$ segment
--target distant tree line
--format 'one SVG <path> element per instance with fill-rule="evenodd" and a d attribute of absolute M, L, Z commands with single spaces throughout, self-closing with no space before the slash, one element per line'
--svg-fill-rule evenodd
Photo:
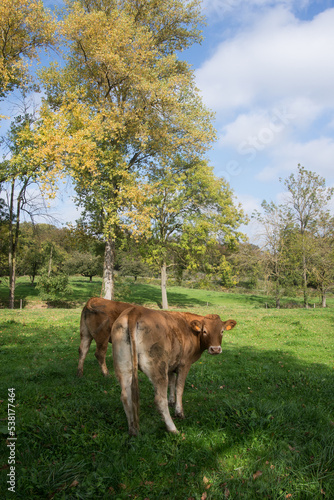
<path fill-rule="evenodd" d="M 232 239 L 232 243 L 220 241 L 215 232 L 213 239 L 208 240 L 205 233 L 194 234 L 187 226 L 188 216 L 181 217 L 180 212 L 186 213 L 188 208 L 180 185 L 176 196 L 171 178 L 166 177 L 165 190 L 155 190 L 155 200 L 164 195 L 164 202 L 155 202 L 156 209 L 159 213 L 153 220 L 155 227 L 148 237 L 138 236 L 135 241 L 130 232 L 118 230 L 114 267 L 118 275 L 129 277 L 135 282 L 139 278 L 161 278 L 161 265 L 169 270 L 169 280 L 174 284 L 207 289 L 225 290 L 260 291 L 273 299 L 276 307 L 281 307 L 281 298 L 302 295 L 305 307 L 309 307 L 310 293 L 319 295 L 321 307 L 326 307 L 326 296 L 334 288 L 334 218 L 331 214 L 329 206 L 334 190 L 325 186 L 325 179 L 299 165 L 297 172 L 282 181 L 286 189 L 286 198 L 283 204 L 277 205 L 273 202 L 263 201 L 261 211 L 254 212 L 253 217 L 258 223 L 258 245 Z M 65 292 L 69 275 L 79 274 L 91 280 L 95 276 L 103 276 L 104 238 L 90 234 L 83 218 L 76 225 L 59 228 L 50 224 L 36 224 L 25 222 L 20 225 L 16 269 L 17 275 L 28 275 L 33 284 L 37 280 L 42 297 L 56 290 Z M 0 276 L 9 276 L 8 257 L 11 237 L 7 204 L 2 200 L 0 223 Z M 195 206 L 197 197 L 192 193 L 190 205 L 192 217 L 197 215 L 204 225 L 207 221 L 207 216 L 195 211 L 201 207 L 205 211 L 206 204 Z M 168 196 L 173 193 L 169 205 Z M 167 289 L 167 275 L 164 284 Z M 182 200 L 177 208 L 178 199 Z"/>

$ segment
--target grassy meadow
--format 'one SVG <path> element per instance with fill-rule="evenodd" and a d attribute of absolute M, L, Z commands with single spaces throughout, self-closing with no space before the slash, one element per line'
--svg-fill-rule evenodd
<path fill-rule="evenodd" d="M 126 419 L 120 399 L 120 390 L 112 368 L 111 345 L 106 360 L 112 376 L 104 379 L 94 356 L 94 341 L 86 359 L 83 379 L 76 378 L 79 340 L 79 321 L 82 304 L 91 296 L 100 294 L 101 281 L 72 280 L 71 307 L 49 307 L 40 303 L 33 287 L 23 279 L 17 288 L 17 297 L 24 299 L 24 309 L 11 311 L 0 308 L 0 471 L 0 499 L 129 499 L 148 500 L 291 499 L 334 499 L 334 300 L 329 300 L 327 309 L 265 309 L 266 297 L 172 287 L 169 291 L 170 307 L 201 314 L 218 313 L 224 320 L 231 318 L 237 321 L 237 327 L 224 335 L 222 356 L 211 357 L 206 353 L 192 366 L 186 382 L 183 401 L 186 418 L 176 422 L 180 435 L 169 435 L 154 406 L 153 389 L 147 378 L 140 373 L 141 406 L 140 435 L 134 439 L 128 436 Z M 8 388 L 15 388 L 15 422 L 17 438 L 15 452 L 15 493 L 8 491 L 8 395 Z M 157 308 L 160 301 L 160 289 L 155 285 L 129 283 L 123 290 L 122 300 L 141 303 Z M 5 286 L 0 284 L 0 299 L 5 298 Z"/>

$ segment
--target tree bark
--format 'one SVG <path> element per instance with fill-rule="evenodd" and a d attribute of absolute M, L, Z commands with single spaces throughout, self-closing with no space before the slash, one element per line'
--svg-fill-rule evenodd
<path fill-rule="evenodd" d="M 48 272 L 48 276 L 50 279 L 52 268 L 52 263 L 53 251 L 53 247 L 51 244 L 50 253 L 49 261 Z"/>
<path fill-rule="evenodd" d="M 15 183 L 15 179 L 12 179 L 11 190 L 9 213 L 9 284 L 10 291 L 9 296 L 9 308 L 14 309 L 15 292 L 16 278 L 16 261 L 19 237 L 21 204 L 26 190 L 28 185 L 28 180 L 24 181 L 23 185 L 17 197 L 16 206 L 16 214 L 14 214 L 14 201 Z"/>
<path fill-rule="evenodd" d="M 164 261 L 161 268 L 161 282 L 162 302 L 162 308 L 167 310 L 168 308 L 167 288 L 167 266 L 165 261 Z"/>
<path fill-rule="evenodd" d="M 303 276 L 303 290 L 304 302 L 304 306 L 307 310 L 309 308 L 308 299 L 307 278 L 307 270 L 306 259 L 305 238 L 303 230 L 304 229 L 301 229 L 302 241 L 302 256 Z"/>
<path fill-rule="evenodd" d="M 13 180 L 11 187 L 11 193 L 9 207 L 9 252 L 8 256 L 9 270 L 9 308 L 12 309 L 14 308 L 15 286 L 15 247 L 13 227 L 14 223 L 14 206 L 13 208 L 14 200 L 14 195 L 15 183 Z"/>
<path fill-rule="evenodd" d="M 325 308 L 327 307 L 326 300 L 326 291 L 327 290 L 323 289 L 321 294 L 322 298 L 322 307 Z"/>
<path fill-rule="evenodd" d="M 25 187 L 21 190 L 17 200 L 17 204 L 16 221 L 14 225 L 14 200 L 15 182 L 13 179 L 11 189 L 10 207 L 9 226 L 9 308 L 14 309 L 15 296 L 16 274 L 16 263 L 17 247 L 19 235 L 20 216 L 21 200 L 22 193 L 24 192 Z"/>
<path fill-rule="evenodd" d="M 103 295 L 105 299 L 112 300 L 114 295 L 114 273 L 115 251 L 115 243 L 113 239 L 109 237 L 106 241 L 105 248 L 104 260 L 103 281 L 103 287 L 104 291 Z"/>
<path fill-rule="evenodd" d="M 308 299 L 307 280 L 307 276 L 306 263 L 305 255 L 303 255 L 303 288 L 304 304 L 305 308 L 309 308 Z"/>

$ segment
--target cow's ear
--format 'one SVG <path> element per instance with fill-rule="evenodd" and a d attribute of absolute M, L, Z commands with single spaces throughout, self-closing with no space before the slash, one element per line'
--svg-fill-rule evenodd
<path fill-rule="evenodd" d="M 224 326 L 223 329 L 226 330 L 230 330 L 235 327 L 235 326 L 237 323 L 235 320 L 231 320 L 231 319 L 224 322 Z"/>
<path fill-rule="evenodd" d="M 192 320 L 190 324 L 191 328 L 196 335 L 200 334 L 202 330 L 202 326 L 201 322 L 197 320 Z"/>

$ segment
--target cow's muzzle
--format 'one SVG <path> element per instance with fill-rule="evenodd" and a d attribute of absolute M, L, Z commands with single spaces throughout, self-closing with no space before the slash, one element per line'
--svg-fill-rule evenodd
<path fill-rule="evenodd" d="M 222 353 L 222 349 L 221 346 L 210 346 L 208 349 L 209 354 L 213 355 L 220 354 Z"/>

